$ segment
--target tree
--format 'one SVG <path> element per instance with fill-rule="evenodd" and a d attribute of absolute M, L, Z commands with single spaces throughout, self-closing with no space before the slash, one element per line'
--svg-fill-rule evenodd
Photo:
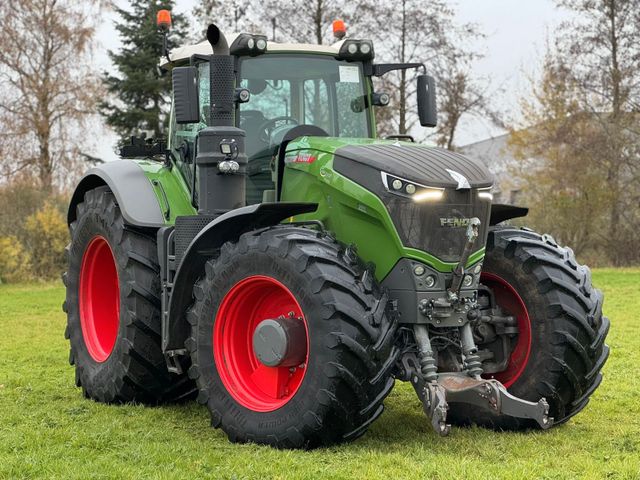
<path fill-rule="evenodd" d="M 607 231 L 602 233 L 607 239 L 612 262 L 617 265 L 628 261 L 631 246 L 638 247 L 637 233 L 640 223 L 638 212 L 638 191 L 640 184 L 640 121 L 640 17 L 640 0 L 559 0 L 557 4 L 575 13 L 575 18 L 562 26 L 557 41 L 559 51 L 571 66 L 571 78 L 580 90 L 582 108 L 591 113 L 602 142 L 597 145 L 599 157 L 598 164 L 607 182 L 609 214 Z"/>
<path fill-rule="evenodd" d="M 557 3 L 577 14 L 572 19 L 560 26 L 548 57 L 554 59 L 544 68 L 547 75 L 550 64 L 562 80 L 555 83 L 554 89 L 543 90 L 538 97 L 536 109 L 524 109 L 524 124 L 530 127 L 516 136 L 522 158 L 531 155 L 543 144 L 547 151 L 537 151 L 542 159 L 542 167 L 530 182 L 547 186 L 546 193 L 551 199 L 559 192 L 570 192 L 571 204 L 561 204 L 554 219 L 556 229 L 564 230 L 564 226 L 579 219 L 590 231 L 584 234 L 588 244 L 615 265 L 640 261 L 640 241 L 637 233 L 640 228 L 640 83 L 640 31 L 637 27 L 640 21 L 640 0 L 562 0 Z M 556 111 L 547 103 L 564 85 L 571 93 L 571 110 Z M 545 177 L 558 176 L 563 185 L 556 185 L 557 193 Z M 556 151 L 562 155 L 554 168 L 549 168 Z M 579 213 L 574 210 L 576 204 L 585 206 Z"/>
<path fill-rule="evenodd" d="M 193 9 L 193 14 L 197 31 L 195 40 L 198 42 L 205 38 L 207 26 L 211 23 L 218 25 L 223 31 L 246 32 L 256 28 L 256 24 L 250 20 L 250 13 L 255 3 L 247 0 L 232 0 L 231 2 L 222 0 L 201 0 Z M 266 22 L 262 22 L 262 26 L 266 28 Z M 258 33 L 267 33 L 265 32 L 255 32 Z"/>
<path fill-rule="evenodd" d="M 0 122 L 2 129 L 0 140 L 3 174 L 12 178 L 18 174 L 35 177 L 43 191 L 51 191 L 57 180 L 60 184 L 73 178 L 73 166 L 79 159 L 80 151 L 89 136 L 81 133 L 92 113 L 99 91 L 98 84 L 89 64 L 92 43 L 95 29 L 93 19 L 97 17 L 98 3 L 91 1 L 79 3 L 68 0 L 6 0 L 0 4 L 0 17 L 3 21 L 0 33 Z"/>
<path fill-rule="evenodd" d="M 513 170 L 514 177 L 521 179 L 525 197 L 530 205 L 535 206 L 529 214 L 527 223 L 541 231 L 552 232 L 558 241 L 571 245 L 577 254 L 594 256 L 598 248 L 598 232 L 604 228 L 603 219 L 606 215 L 605 201 L 606 193 L 601 181 L 600 169 L 587 167 L 597 164 L 597 145 L 601 140 L 591 115 L 583 111 L 580 104 L 580 92 L 570 79 L 571 73 L 567 65 L 550 51 L 545 58 L 541 80 L 533 82 L 532 94 L 522 99 L 520 107 L 529 127 L 512 131 L 509 142 L 511 150 L 520 161 Z"/>
<path fill-rule="evenodd" d="M 470 47 L 471 41 L 482 38 L 475 25 L 455 23 L 455 11 L 443 0 L 426 2 L 419 0 L 401 0 L 394 3 L 372 4 L 371 10 L 376 13 L 369 18 L 377 23 L 370 28 L 376 42 L 377 56 L 380 60 L 392 62 L 423 62 L 426 66 L 427 72 L 435 77 L 440 109 L 439 121 L 442 125 L 438 131 L 439 143 L 452 147 L 460 117 L 467 112 L 485 113 L 488 108 L 484 91 L 471 79 L 470 66 L 480 55 Z M 415 95 L 416 75 L 423 72 L 413 70 L 403 70 L 387 74 L 381 79 L 379 88 L 390 93 L 392 100 L 389 106 L 376 112 L 380 132 L 384 134 L 407 134 L 417 122 L 417 118 L 408 107 Z"/>
<path fill-rule="evenodd" d="M 279 41 L 287 41 L 303 43 L 330 44 L 337 40 L 333 37 L 332 26 L 333 20 L 342 19 L 347 23 L 351 33 L 356 32 L 359 25 L 358 19 L 368 19 L 369 0 L 362 0 L 350 2 L 341 2 L 337 0 L 290 0 L 286 1 L 272 0 L 267 0 L 261 3 L 256 4 L 254 18 L 259 19 L 258 25 L 263 29 L 261 33 L 269 33 L 273 30 L 275 34 L 269 35 Z"/>
<path fill-rule="evenodd" d="M 162 137 L 166 123 L 168 97 L 171 87 L 171 75 L 160 75 L 157 67 L 159 60 L 164 55 L 162 38 L 156 26 L 156 15 L 158 10 L 163 9 L 171 10 L 174 4 L 173 0 L 132 0 L 130 10 L 119 8 L 114 9 L 121 19 L 116 25 L 122 41 L 122 49 L 115 52 L 110 50 L 109 54 L 118 74 L 104 72 L 103 82 L 112 98 L 101 103 L 100 109 L 108 124 L 124 139 L 142 130 L 151 132 L 155 138 Z M 168 48 L 172 49 L 182 44 L 186 22 L 183 16 L 172 13 L 173 23 L 168 35 Z"/>
<path fill-rule="evenodd" d="M 463 116 L 469 115 L 487 119 L 494 125 L 504 128 L 504 122 L 490 104 L 489 99 L 493 96 L 488 93 L 488 87 L 478 78 L 473 76 L 471 72 L 471 64 L 465 65 L 461 62 L 456 64 L 450 64 L 445 72 L 441 72 L 437 86 L 437 94 L 439 98 L 438 107 L 438 125 L 436 129 L 436 143 L 441 147 L 451 150 L 455 150 L 455 139 Z"/>
<path fill-rule="evenodd" d="M 64 254 L 64 248 L 69 242 L 69 231 L 65 216 L 52 202 L 46 202 L 39 210 L 25 219 L 25 229 L 27 233 L 25 244 L 31 254 L 31 268 L 35 278 L 57 278 L 65 268 L 66 262 Z"/>

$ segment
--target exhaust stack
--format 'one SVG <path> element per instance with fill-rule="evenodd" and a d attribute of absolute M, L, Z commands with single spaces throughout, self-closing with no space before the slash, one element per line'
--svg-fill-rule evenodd
<path fill-rule="evenodd" d="M 229 55 L 229 48 L 228 43 L 224 35 L 216 25 L 210 24 L 207 30 L 207 39 L 211 45 L 214 52 L 210 59 L 210 89 L 211 95 L 210 126 L 234 126 L 234 121 L 233 117 L 234 111 L 234 61 L 233 57 Z"/>
<path fill-rule="evenodd" d="M 245 131 L 235 127 L 234 116 L 234 103 L 235 84 L 234 57 L 229 54 L 229 45 L 224 35 L 216 25 L 210 24 L 207 30 L 207 39 L 212 47 L 214 54 L 210 56 L 210 100 L 209 125 L 198 133 L 196 162 L 198 167 L 198 190 L 199 214 L 216 216 L 245 205 L 245 175 L 247 160 L 244 144 Z"/>

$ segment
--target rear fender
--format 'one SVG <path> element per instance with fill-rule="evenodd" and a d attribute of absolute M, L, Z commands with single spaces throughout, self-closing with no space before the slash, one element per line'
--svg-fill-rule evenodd
<path fill-rule="evenodd" d="M 82 202 L 86 192 L 100 186 L 107 185 L 113 193 L 115 197 L 124 219 L 129 224 L 144 227 L 163 227 L 166 220 L 150 181 L 143 170 L 136 162 L 129 160 L 120 160 L 105 163 L 89 170 L 79 183 L 74 192 L 69 207 L 67 217 L 68 225 L 76 220 L 76 206 Z"/>

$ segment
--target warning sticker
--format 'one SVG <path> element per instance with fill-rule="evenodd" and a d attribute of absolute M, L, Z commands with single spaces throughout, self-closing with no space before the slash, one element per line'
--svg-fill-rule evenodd
<path fill-rule="evenodd" d="M 340 82 L 349 83 L 359 83 L 360 79 L 359 71 L 359 67 L 355 66 L 339 66 L 339 76 Z"/>

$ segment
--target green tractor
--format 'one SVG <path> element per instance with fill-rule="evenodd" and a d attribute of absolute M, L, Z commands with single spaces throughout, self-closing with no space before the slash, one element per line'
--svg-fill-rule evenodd
<path fill-rule="evenodd" d="M 397 379 L 411 383 L 435 432 L 445 436 L 454 425 L 476 424 L 494 429 L 544 429 L 563 423 L 582 410 L 601 381 L 609 322 L 602 314 L 603 294 L 592 286 L 589 268 L 576 263 L 572 250 L 530 230 L 499 225 L 502 221 L 526 215 L 527 209 L 492 203 L 492 176 L 482 164 L 457 153 L 417 144 L 405 136 L 377 139 L 373 109 L 387 104 L 390 96 L 373 91 L 372 79 L 397 69 L 425 69 L 422 64 L 375 64 L 373 42 L 346 37 L 331 46 L 275 43 L 260 35 L 240 34 L 226 37 L 216 25 L 209 25 L 205 42 L 168 52 L 159 67 L 172 74 L 173 96 L 167 144 L 134 138 L 121 152 L 123 159 L 92 168 L 77 185 L 68 210 L 69 242 L 65 309 L 76 382 L 86 397 L 105 403 L 142 402 L 152 404 L 195 398 L 209 409 L 212 426 L 222 428 L 231 441 L 259 443 L 288 448 L 311 448 L 359 438 L 383 412 L 383 403 Z M 436 126 L 434 79 L 423 73 L 417 76 L 417 109 L 422 126 Z M 164 27 L 170 22 L 165 11 L 159 16 Z"/>

